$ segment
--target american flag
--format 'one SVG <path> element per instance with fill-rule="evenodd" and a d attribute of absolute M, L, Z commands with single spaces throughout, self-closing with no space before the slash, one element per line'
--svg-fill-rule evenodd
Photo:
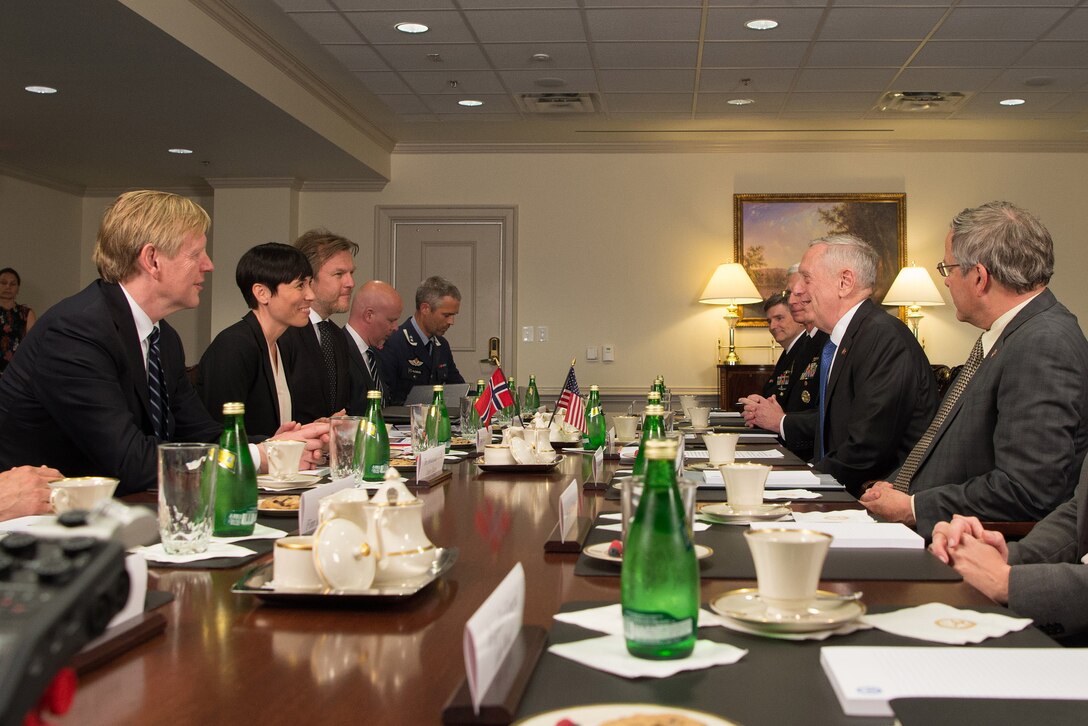
<path fill-rule="evenodd" d="M 585 434 L 587 431 L 584 404 L 582 400 L 573 365 L 569 370 L 562 392 L 557 404 L 557 408 L 566 408 L 567 413 L 565 421 Z"/>
<path fill-rule="evenodd" d="M 483 395 L 478 398 L 474 405 L 476 410 L 480 417 L 482 425 L 488 426 L 493 415 L 503 408 L 514 405 L 514 399 L 501 368 L 497 367 L 486 385 Z"/>

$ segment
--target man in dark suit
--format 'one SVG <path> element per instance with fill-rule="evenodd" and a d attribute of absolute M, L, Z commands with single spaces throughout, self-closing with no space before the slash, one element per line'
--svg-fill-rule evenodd
<path fill-rule="evenodd" d="M 284 356 L 293 409 L 293 418 L 300 421 L 312 421 L 332 415 L 347 408 L 351 391 L 347 344 L 342 331 L 330 318 L 333 314 L 348 312 L 354 283 L 353 276 L 355 269 L 354 257 L 359 246 L 351 240 L 323 229 L 306 231 L 293 245 L 306 255 L 313 269 L 312 287 L 314 295 L 310 313 L 310 325 L 288 329 L 280 339 L 280 349 Z"/>
<path fill-rule="evenodd" d="M 1072 499 L 1057 508 L 1041 521 L 1020 541 L 1006 545 L 1002 534 L 984 528 L 978 518 L 956 516 L 949 522 L 938 523 L 934 529 L 931 550 L 942 561 L 953 566 L 967 582 L 1000 604 L 1005 604 L 1016 613 L 1033 619 L 1037 627 L 1068 645 L 1088 645 L 1088 557 L 1088 466 L 1081 466 L 1079 483 Z"/>
<path fill-rule="evenodd" d="M 1037 521 L 1072 497 L 1088 443 L 1088 344 L 1077 320 L 1046 287 L 1054 270 L 1053 242 L 1047 230 L 1033 215 L 1006 202 L 994 202 L 962 212 L 954 219 L 946 239 L 944 260 L 939 267 L 957 310 L 957 317 L 983 331 L 973 352 L 978 357 L 966 364 L 946 395 L 939 412 L 903 467 L 872 487 L 861 499 L 868 509 L 887 519 L 913 525 L 927 537 L 935 524 L 956 514 L 976 516 L 985 521 Z"/>
<path fill-rule="evenodd" d="M 382 379 L 388 386 L 387 392 L 389 403 L 395 405 L 403 404 L 412 386 L 466 382 L 457 368 L 448 342 L 443 336 L 452 324 L 460 309 L 461 294 L 456 286 L 442 277 L 432 276 L 420 285 L 415 294 L 416 309 L 414 315 L 408 318 L 388 340 L 379 353 Z"/>
<path fill-rule="evenodd" d="M 119 477 L 118 495 L 144 490 L 156 484 L 156 445 L 164 441 L 216 441 L 222 428 L 204 409 L 186 375 L 182 346 L 178 335 L 163 318 L 176 311 L 197 306 L 205 275 L 214 268 L 206 252 L 207 214 L 199 206 L 178 195 L 152 191 L 123 193 L 105 213 L 93 255 L 101 278 L 47 311 L 27 336 L 0 382 L 0 470 L 22 464 L 49 465 L 70 476 L 97 475 Z M 327 425 L 291 432 L 291 438 L 308 438 L 307 451 L 319 450 Z M 267 469 L 262 447 L 254 448 L 262 469 Z"/>
<path fill-rule="evenodd" d="M 776 363 L 773 374 L 764 385 L 762 395 L 767 398 L 774 396 L 781 402 L 788 400 L 791 391 L 797 381 L 801 370 L 796 367 L 798 353 L 808 346 L 802 337 L 805 332 L 804 326 L 794 321 L 789 309 L 787 296 L 782 293 L 776 293 L 768 298 L 763 305 L 770 334 L 783 349 Z"/>
<path fill-rule="evenodd" d="M 357 291 L 353 300 L 348 322 L 344 329 L 349 354 L 351 381 L 351 394 L 348 407 L 349 415 L 365 415 L 367 393 L 374 388 L 383 392 L 382 401 L 385 405 L 385 385 L 381 380 L 378 353 L 392 334 L 397 331 L 399 318 L 403 311 L 402 298 L 393 286 L 381 281 L 374 280 L 366 283 Z"/>
<path fill-rule="evenodd" d="M 875 251 L 866 243 L 850 235 L 836 235 L 812 241 L 802 260 L 797 292 L 811 300 L 811 308 L 817 327 L 830 335 L 821 355 L 820 371 L 822 395 L 816 420 L 814 470 L 831 475 L 857 496 L 866 484 L 900 465 L 931 420 L 936 407 L 936 385 L 929 362 L 915 338 L 901 321 L 879 309 L 869 298 L 875 285 L 877 258 Z M 746 419 L 760 425 L 761 414 L 781 416 L 780 411 L 767 411 L 770 402 L 759 401 L 746 404 Z"/>

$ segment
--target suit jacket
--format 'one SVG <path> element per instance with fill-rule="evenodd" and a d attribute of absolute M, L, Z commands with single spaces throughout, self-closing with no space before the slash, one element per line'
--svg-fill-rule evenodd
<path fill-rule="evenodd" d="M 381 377 L 386 387 L 386 395 L 391 405 L 402 405 L 413 386 L 465 382 L 455 363 L 447 340 L 439 335 L 431 356 L 427 354 L 426 339 L 420 339 L 410 316 L 389 338 L 378 353 Z"/>
<path fill-rule="evenodd" d="M 1085 595 L 1088 591 L 1088 565 L 1081 562 L 1088 552 L 1088 466 L 1081 466 L 1079 483 L 1071 500 L 1063 504 L 1036 525 L 1023 540 L 1009 545 L 1009 563 L 1011 567 L 1009 583 L 1009 607 L 1018 614 L 1033 618 L 1037 627 L 1053 637 L 1077 636 L 1077 645 L 1088 645 L 1088 610 L 1085 606 Z"/>
<path fill-rule="evenodd" d="M 224 402 L 239 401 L 245 404 L 245 425 L 248 436 L 271 437 L 281 424 L 278 395 L 265 336 L 254 313 L 250 311 L 239 321 L 220 332 L 206 350 L 200 361 L 196 389 L 211 418 L 221 419 Z"/>
<path fill-rule="evenodd" d="M 814 452 L 815 433 L 818 420 L 820 361 L 823 348 L 829 337 L 827 333 L 816 329 L 815 334 L 800 342 L 805 344 L 805 348 L 799 352 L 794 364 L 796 373 L 794 385 L 790 389 L 787 400 L 780 402 L 787 415 L 783 427 L 784 438 L 783 442 L 786 447 L 805 461 L 811 460 Z"/>
<path fill-rule="evenodd" d="M 762 396 L 768 398 L 774 395 L 780 403 L 784 403 L 793 387 L 800 372 L 794 364 L 798 359 L 798 355 L 807 345 L 810 338 L 803 332 L 795 341 L 789 350 L 783 350 L 775 365 L 774 371 L 763 387 Z"/>
<path fill-rule="evenodd" d="M 351 389 L 347 347 L 342 334 L 332 335 L 337 383 L 335 395 L 331 401 L 326 393 L 324 363 L 320 344 L 313 323 L 300 327 L 290 327 L 279 339 L 278 344 L 285 366 L 285 371 L 292 400 L 292 418 L 301 423 L 308 423 L 320 418 L 329 416 L 348 407 Z"/>
<path fill-rule="evenodd" d="M 823 437 L 825 456 L 813 466 L 819 472 L 830 474 L 857 497 L 864 482 L 884 477 L 900 465 L 925 430 L 936 409 L 936 382 L 929 362 L 916 339 L 902 322 L 880 309 L 870 300 L 865 300 L 855 313 L 836 351 L 826 391 L 824 428 L 816 427 L 816 451 Z"/>
<path fill-rule="evenodd" d="M 1045 289 L 1010 321 L 943 422 L 911 482 L 918 531 L 926 537 L 937 522 L 950 519 L 953 514 L 974 515 L 985 521 L 1032 521 L 1040 519 L 1071 498 L 1078 481 L 1080 464 L 1088 450 L 1088 343 L 1075 317 Z"/>
<path fill-rule="evenodd" d="M 345 326 L 343 332 L 349 359 L 349 372 L 351 383 L 349 402 L 347 408 L 348 415 L 357 416 L 364 416 L 367 412 L 367 393 L 376 388 L 376 383 L 372 377 L 363 355 L 355 341 Z M 380 371 L 380 362 L 377 363 Z M 383 406 L 385 401 L 383 395 Z"/>
<path fill-rule="evenodd" d="M 147 375 L 132 313 L 120 286 L 99 280 L 47 311 L 32 329 L 0 381 L 0 469 L 21 465 L 49 465 L 69 476 L 98 475 L 120 478 L 118 495 L 154 487 L 157 479 L 157 444 L 149 409 Z M 221 424 L 209 417 L 187 377 L 181 339 L 168 323 L 160 321 L 160 356 L 168 399 L 167 440 L 215 442 L 221 432 Z"/>

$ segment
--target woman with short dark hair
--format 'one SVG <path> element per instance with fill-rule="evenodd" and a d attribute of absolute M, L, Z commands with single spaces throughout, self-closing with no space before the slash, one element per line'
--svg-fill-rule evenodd
<path fill-rule="evenodd" d="M 29 306 L 17 304 L 16 300 L 21 284 L 21 278 L 14 269 L 7 267 L 0 270 L 0 375 L 4 371 L 19 345 L 36 320 L 33 310 Z"/>

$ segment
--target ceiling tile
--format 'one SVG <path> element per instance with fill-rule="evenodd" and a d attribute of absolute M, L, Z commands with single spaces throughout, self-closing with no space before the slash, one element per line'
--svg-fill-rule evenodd
<path fill-rule="evenodd" d="M 850 69 L 839 68 L 835 69 L 805 69 L 801 71 L 795 87 L 796 91 L 880 91 L 886 88 L 896 74 L 896 69 L 882 68 L 856 68 Z"/>
<path fill-rule="evenodd" d="M 864 40 L 887 39 L 910 40 L 920 40 L 930 32 L 943 15 L 945 9 L 940 7 L 895 8 L 841 8 L 835 7 L 830 10 L 826 21 L 818 39 Z"/>
<path fill-rule="evenodd" d="M 688 93 L 693 91 L 694 81 L 694 72 L 686 70 L 644 70 L 640 71 L 622 70 L 604 70 L 599 73 L 600 82 L 604 91 L 610 93 L 671 92 Z"/>
<path fill-rule="evenodd" d="M 325 49 L 344 65 L 349 71 L 363 71 L 388 70 L 388 66 L 370 46 L 359 44 L 325 44 Z"/>
<path fill-rule="evenodd" d="M 1082 40 L 1088 37 L 1088 8 L 1081 7 L 1073 11 L 1068 17 L 1061 21 L 1060 25 L 1046 36 L 1046 40 Z"/>
<path fill-rule="evenodd" d="M 903 71 L 894 83 L 894 90 L 907 91 L 924 91 L 928 90 L 972 92 L 985 89 L 1002 71 L 998 68 L 912 68 Z"/>
<path fill-rule="evenodd" d="M 934 35 L 934 39 L 957 40 L 983 39 L 992 40 L 1034 40 L 1053 25 L 1066 11 L 1060 8 L 1049 8 L 1033 7 L 1031 8 L 958 8 L 954 10 Z"/>
<path fill-rule="evenodd" d="M 398 115 L 428 113 L 429 109 L 418 96 L 406 94 L 390 95 L 379 95 L 380 100 Z"/>
<path fill-rule="evenodd" d="M 1048 113 L 1057 113 L 1080 114 L 1088 112 L 1088 93 L 1077 93 L 1075 94 L 1069 94 L 1063 99 L 1048 109 Z"/>
<path fill-rule="evenodd" d="M 702 68 L 795 68 L 799 66 L 809 45 L 807 42 L 778 41 L 772 42 L 746 41 L 720 41 L 704 43 Z"/>
<path fill-rule="evenodd" d="M 696 8 L 678 9 L 634 9 L 626 8 L 589 10 L 585 12 L 590 36 L 596 41 L 613 40 L 665 40 L 698 41 L 701 18 L 701 10 Z"/>
<path fill-rule="evenodd" d="M 409 12 L 400 11 L 354 12 L 345 12 L 344 16 L 372 43 L 409 44 L 429 45 L 437 43 L 464 42 L 473 42 L 473 37 L 457 12 L 449 11 L 422 10 Z M 416 35 L 407 34 L 397 31 L 394 26 L 399 23 L 408 21 L 421 23 L 431 28 L 428 32 Z"/>
<path fill-rule="evenodd" d="M 436 44 L 424 45 L 412 43 L 405 45 L 380 45 L 375 47 L 391 65 L 399 70 L 490 70 L 490 65 L 478 46 L 470 44 Z M 441 57 L 442 62 L 436 64 L 426 56 L 435 52 Z"/>
<path fill-rule="evenodd" d="M 343 11 L 355 11 L 359 10 L 378 11 L 392 11 L 401 12 L 411 10 L 449 10 L 456 9 L 455 3 L 451 0 L 328 0 Z"/>
<path fill-rule="evenodd" d="M 738 40 L 763 41 L 810 40 L 817 27 L 824 10 L 815 8 L 776 8 L 772 10 L 764 8 L 743 9 L 735 8 L 712 8 L 708 12 L 706 36 L 705 40 Z M 753 31 L 743 24 L 754 18 L 769 18 L 779 22 L 779 27 L 769 31 Z"/>
<path fill-rule="evenodd" d="M 571 68 L 588 69 L 593 67 L 587 43 L 554 43 L 533 42 L 529 43 L 485 43 L 483 47 L 497 69 L 552 69 Z M 551 56 L 551 60 L 544 62 L 532 61 L 531 56 L 538 53 L 544 53 Z"/>
<path fill-rule="evenodd" d="M 1027 42 L 942 41 L 929 41 L 923 47 L 912 63 L 913 66 L 957 66 L 974 67 L 995 66 L 1004 67 L 1017 61 L 1032 45 Z"/>
<path fill-rule="evenodd" d="M 477 123 L 481 124 L 505 122 L 516 122 L 524 120 L 525 118 L 515 113 L 506 113 L 484 114 L 477 116 L 467 113 L 461 114 L 437 114 L 437 116 L 442 122 L 451 123 Z"/>
<path fill-rule="evenodd" d="M 512 0 L 460 0 L 461 9 L 484 9 L 507 8 L 514 6 L 541 8 L 578 8 L 578 0 L 525 0 L 521 2 L 512 2 Z"/>
<path fill-rule="evenodd" d="M 414 92 L 422 94 L 447 94 L 463 97 L 467 94 L 505 93 L 505 90 L 496 74 L 489 71 L 466 71 L 438 72 L 408 71 L 401 74 L 404 80 Z M 457 81 L 457 87 L 451 87 L 451 81 Z"/>
<path fill-rule="evenodd" d="M 562 70 L 551 73 L 532 71 L 500 71 L 499 75 L 511 92 L 529 93 L 594 92 L 598 90 L 596 75 L 592 70 Z M 560 86 L 541 86 L 534 83 L 542 78 L 555 79 L 562 79 L 565 83 Z"/>
<path fill-rule="evenodd" d="M 586 40 L 580 14 L 577 10 L 561 10 L 516 9 L 512 10 L 488 10 L 468 11 L 464 13 L 482 43 L 496 43 L 516 41 L 538 41 L 542 42 L 581 41 Z"/>
<path fill-rule="evenodd" d="M 672 94 L 668 93 L 652 94 L 633 93 L 633 94 L 611 93 L 606 95 L 605 102 L 610 113 L 643 112 L 690 112 L 692 101 L 692 94 Z"/>
<path fill-rule="evenodd" d="M 899 67 L 903 65 L 918 46 L 918 42 L 910 41 L 822 41 L 814 44 L 807 63 L 808 67 L 858 67 L 862 66 L 891 67 Z"/>
<path fill-rule="evenodd" d="M 327 0 L 274 0 L 275 3 L 286 12 L 295 11 L 303 11 L 308 10 L 312 11 L 323 10 L 331 10 L 332 7 Z"/>
<path fill-rule="evenodd" d="M 701 8 L 702 4 L 701 0 L 583 0 L 583 4 L 587 8 L 647 7 L 648 6 L 657 7 L 682 8 Z"/>
<path fill-rule="evenodd" d="M 421 98 L 433 112 L 445 114 L 486 115 L 494 113 L 516 113 L 517 110 L 509 96 L 494 94 L 462 94 L 458 96 L 426 95 Z M 458 100 L 463 98 L 470 98 L 483 101 L 485 105 L 477 107 L 467 107 L 458 105 Z"/>
<path fill-rule="evenodd" d="M 996 78 L 987 90 L 996 92 L 1013 91 L 1029 93 L 1034 92 L 1065 92 L 1078 90 L 1088 84 L 1088 68 L 1073 69 L 1057 68 L 1014 68 L 1006 71 Z"/>
<path fill-rule="evenodd" d="M 1012 119 L 1035 114 L 1046 110 L 1063 99 L 1066 94 L 1054 93 L 1018 93 L 1011 95 L 1007 93 L 987 93 L 978 93 L 969 100 L 961 111 L 956 114 L 957 118 L 975 115 L 995 116 Z M 1027 101 L 1023 106 L 1003 106 L 998 102 L 1009 97 L 1021 98 Z"/>
<path fill-rule="evenodd" d="M 633 43 L 629 42 L 599 42 L 593 44 L 593 50 L 599 68 L 694 68 L 698 51 L 698 43 L 652 42 Z"/>
<path fill-rule="evenodd" d="M 960 0 L 960 6 L 1000 6 L 1004 5 L 1017 6 L 1032 5 L 1032 0 Z M 1040 6 L 1071 7 L 1078 4 L 1082 0 L 1036 0 L 1034 4 Z"/>
<path fill-rule="evenodd" d="M 868 110 L 878 101 L 880 94 L 873 92 L 825 92 L 821 93 L 791 93 L 783 108 L 783 112 L 814 114 L 819 114 L 831 116 L 842 113 L 860 113 Z"/>
<path fill-rule="evenodd" d="M 1015 65 L 1025 67 L 1088 67 L 1088 42 L 1056 41 L 1057 42 L 1039 42 L 1019 59 Z"/>
<path fill-rule="evenodd" d="M 289 17 L 305 31 L 320 43 L 357 43 L 362 40 L 354 28 L 340 14 L 329 12 L 321 13 L 292 13 Z"/>
<path fill-rule="evenodd" d="M 789 91 L 797 72 L 793 70 L 769 69 L 746 70 L 740 69 L 725 70 L 721 69 L 708 69 L 701 72 L 700 79 L 700 93 L 717 93 L 740 92 L 740 89 L 747 89 L 743 93 L 774 92 Z M 750 79 L 750 84 L 744 85 L 741 79 Z"/>
<path fill-rule="evenodd" d="M 700 93 L 698 101 L 698 116 L 707 113 L 744 115 L 742 116 L 776 113 L 781 109 L 788 94 L 783 93 L 753 93 L 731 94 L 716 94 Z M 745 106 L 735 106 L 728 104 L 728 99 L 741 97 L 750 99 L 756 102 Z"/>
<path fill-rule="evenodd" d="M 402 81 L 400 77 L 394 72 L 361 72 L 355 74 L 374 94 L 408 94 L 412 93 L 412 89 Z"/>

